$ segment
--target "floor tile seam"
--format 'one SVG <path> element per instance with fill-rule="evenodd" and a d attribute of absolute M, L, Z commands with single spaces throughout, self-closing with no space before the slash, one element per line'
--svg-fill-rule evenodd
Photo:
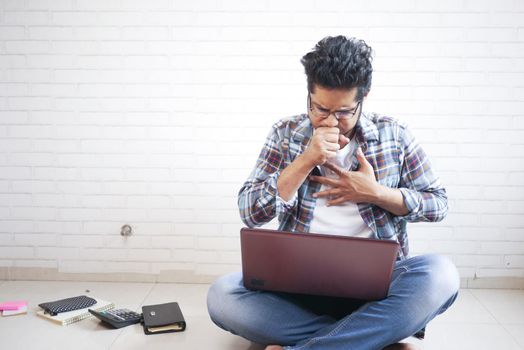
<path fill-rule="evenodd" d="M 519 343 L 518 339 L 514 336 L 513 337 L 513 333 L 509 331 L 505 326 L 509 324 L 501 324 L 501 326 L 505 331 L 517 345 L 520 349 L 524 350 L 524 346 Z"/>
<path fill-rule="evenodd" d="M 471 292 L 471 294 L 480 304 L 484 309 L 486 311 L 490 314 L 497 323 L 497 324 L 502 325 L 501 323 L 490 310 L 482 301 L 475 293 Z"/>
<path fill-rule="evenodd" d="M 470 293 L 479 303 L 493 318 L 496 322 L 504 331 L 514 342 L 521 350 L 524 350 L 524 347 L 522 347 L 514 336 L 508 330 L 504 325 L 490 310 L 474 292 L 470 291 Z M 472 324 L 474 323 L 469 323 Z M 494 323 L 489 323 L 492 324 Z"/>

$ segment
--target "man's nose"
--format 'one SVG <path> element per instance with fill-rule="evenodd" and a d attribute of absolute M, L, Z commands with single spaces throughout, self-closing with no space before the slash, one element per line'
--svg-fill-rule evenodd
<path fill-rule="evenodd" d="M 324 118 L 323 121 L 323 126 L 330 127 L 334 127 L 338 126 L 339 121 L 338 120 L 334 114 L 335 113 L 331 113 L 331 114 Z"/>

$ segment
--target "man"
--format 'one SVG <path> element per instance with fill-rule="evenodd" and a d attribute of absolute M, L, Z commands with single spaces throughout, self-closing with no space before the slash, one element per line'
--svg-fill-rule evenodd
<path fill-rule="evenodd" d="M 377 349 L 417 349 L 413 345 L 397 342 L 422 330 L 430 320 L 447 309 L 458 296 L 459 278 L 455 266 L 447 259 L 438 255 L 409 256 L 406 222 L 441 221 L 447 213 L 447 197 L 424 152 L 405 125 L 392 118 L 363 112 L 363 105 L 371 86 L 372 66 L 372 50 L 363 40 L 339 36 L 323 38 L 302 60 L 307 77 L 308 89 L 307 101 L 308 113 L 284 119 L 273 125 L 253 171 L 239 192 L 238 202 L 242 219 L 248 227 L 260 226 L 278 216 L 281 231 L 310 232 L 393 240 L 399 242 L 400 248 L 387 297 L 379 301 L 355 303 L 343 299 L 254 291 L 244 289 L 241 273 L 228 274 L 214 282 L 208 293 L 208 308 L 211 318 L 219 327 L 257 343 L 267 345 L 267 350 L 286 349 L 346 349 L 350 350 Z"/>

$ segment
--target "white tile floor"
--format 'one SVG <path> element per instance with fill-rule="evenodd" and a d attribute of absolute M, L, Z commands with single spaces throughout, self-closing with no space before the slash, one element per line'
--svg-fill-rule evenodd
<path fill-rule="evenodd" d="M 23 281 L 0 281 L 0 301 L 23 299 L 28 300 L 30 309 L 27 315 L 0 317 L 0 348 L 5 349 L 168 349 L 260 350 L 262 347 L 223 331 L 214 325 L 208 317 L 205 302 L 208 285 L 183 284 L 113 283 L 91 282 L 45 282 Z M 524 350 L 524 290 L 462 290 L 456 302 L 447 313 L 438 317 L 428 325 L 426 340 L 420 345 L 424 350 L 461 349 L 485 349 Z M 139 311 L 142 305 L 178 301 L 186 318 L 188 325 L 186 332 L 146 336 L 138 324 L 118 330 L 113 330 L 102 327 L 96 319 L 90 319 L 63 327 L 36 316 L 37 304 L 43 302 L 77 295 L 86 294 L 85 290 L 90 290 L 88 294 L 112 301 L 120 308 L 123 307 Z"/>

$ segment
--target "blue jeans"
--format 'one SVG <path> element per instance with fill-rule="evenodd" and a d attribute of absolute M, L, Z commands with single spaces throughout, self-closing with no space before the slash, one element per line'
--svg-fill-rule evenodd
<path fill-rule="evenodd" d="M 442 256 L 430 254 L 418 256 L 396 262 L 388 294 L 384 300 L 368 302 L 358 302 L 340 298 L 331 298 L 248 290 L 243 285 L 241 272 L 229 274 L 221 277 L 212 284 L 208 292 L 207 301 L 208 311 L 213 322 L 221 328 L 256 343 L 267 345 L 272 344 L 281 345 L 290 350 L 322 349 L 377 350 L 410 336 L 425 327 L 428 322 L 451 306 L 457 297 L 459 288 L 459 276 L 456 268 L 450 260 Z"/>

